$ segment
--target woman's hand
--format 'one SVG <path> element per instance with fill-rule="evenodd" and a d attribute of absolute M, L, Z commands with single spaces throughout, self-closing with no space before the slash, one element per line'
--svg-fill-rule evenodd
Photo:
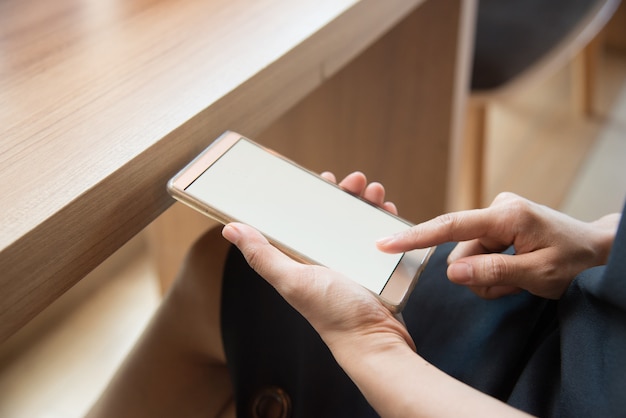
<path fill-rule="evenodd" d="M 233 223 L 225 226 L 223 230 L 223 236 L 239 248 L 252 268 L 263 277 L 297 310 L 312 324 L 340 362 L 344 356 L 355 355 L 356 346 L 359 350 L 378 349 L 398 344 L 414 348 L 412 340 L 405 328 L 379 300 L 375 295 L 355 282 L 325 267 L 303 264 L 295 261 L 270 244 L 258 231 L 244 224 Z"/>
<path fill-rule="evenodd" d="M 307 318 L 329 346 L 337 349 L 335 355 L 341 356 L 342 352 L 341 347 L 353 347 L 357 340 L 360 347 L 368 346 L 366 340 L 374 334 L 375 345 L 400 343 L 414 348 L 413 343 L 405 328 L 373 294 L 355 282 L 339 274 L 324 267 L 302 264 L 293 260 L 271 245 L 259 232 L 248 226 L 240 224 L 228 224 L 223 231 L 224 237 L 237 246 L 242 252 L 253 269 L 263 277 L 293 306 Z M 349 175 L 338 184 L 341 188 L 397 215 L 395 205 L 385 201 L 385 189 L 380 183 L 368 183 L 364 173 L 356 172 Z M 336 184 L 335 175 L 326 171 L 321 176 Z M 353 353 L 345 352 L 349 356 Z"/>
<path fill-rule="evenodd" d="M 402 252 L 417 248 L 423 248 L 451 241 L 461 241 L 449 256 L 448 278 L 453 282 L 469 286 L 475 293 L 485 298 L 495 298 L 525 289 L 536 295 L 548 298 L 559 298 L 565 291 L 575 276 L 585 269 L 606 263 L 619 221 L 619 214 L 610 215 L 590 223 L 579 221 L 561 213 L 510 193 L 501 193 L 488 208 L 447 214 L 415 226 L 406 232 L 382 239 L 377 243 L 380 249 L 387 252 Z M 510 246 L 514 247 L 515 255 L 499 254 Z"/>

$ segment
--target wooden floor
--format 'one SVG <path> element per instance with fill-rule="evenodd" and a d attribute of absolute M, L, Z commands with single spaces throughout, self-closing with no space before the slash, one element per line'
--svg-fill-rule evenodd
<path fill-rule="evenodd" d="M 515 97 L 491 107 L 487 159 L 487 205 L 500 191 L 512 191 L 530 199 L 567 212 L 584 219 L 611 211 L 621 211 L 626 187 L 626 172 L 623 168 L 626 158 L 626 59 L 620 53 L 609 53 L 606 58 L 595 107 L 595 115 L 591 118 L 582 117 L 576 108 L 572 96 L 571 69 L 567 68 L 554 76 L 546 82 L 536 86 Z"/>
<path fill-rule="evenodd" d="M 158 288 L 144 238 L 141 234 L 0 348 L 0 417 L 81 417 L 98 395 L 149 319 L 159 302 Z M 497 104 L 492 110 L 488 163 L 488 195 L 492 198 L 499 191 L 510 190 L 553 207 L 559 208 L 582 219 L 594 219 L 605 213 L 621 210 L 626 191 L 626 55 L 608 55 L 605 69 L 602 75 L 603 87 L 598 100 L 597 115 L 591 120 L 582 119 L 570 105 L 569 74 L 567 70 L 513 100 Z"/>

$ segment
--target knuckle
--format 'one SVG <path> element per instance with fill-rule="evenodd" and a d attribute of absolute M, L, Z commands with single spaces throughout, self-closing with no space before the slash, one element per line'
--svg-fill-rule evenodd
<path fill-rule="evenodd" d="M 559 267 L 552 263 L 545 263 L 541 268 L 538 277 L 543 278 L 536 287 L 537 287 L 533 293 L 552 299 L 558 299 L 565 291 L 576 274 L 575 270 Z"/>
<path fill-rule="evenodd" d="M 435 222 L 442 226 L 447 226 L 454 223 L 454 217 L 451 213 L 448 213 L 437 216 L 434 220 Z"/>
<path fill-rule="evenodd" d="M 504 207 L 507 211 L 514 212 L 522 212 L 526 211 L 529 205 L 530 201 L 514 193 L 510 192 L 500 192 L 493 201 L 492 206 Z"/>
<path fill-rule="evenodd" d="M 527 200 L 518 196 L 516 196 L 508 201 L 509 207 L 512 212 L 520 216 L 526 216 L 531 213 L 531 209 L 530 202 Z"/>
<path fill-rule="evenodd" d="M 438 227 L 439 229 L 444 231 L 449 242 L 450 241 L 454 241 L 454 232 L 458 229 L 460 222 L 459 218 L 452 213 L 448 213 L 437 216 L 434 220 L 434 222 Z"/>
<path fill-rule="evenodd" d="M 532 202 L 519 196 L 514 195 L 507 203 L 506 209 L 507 215 L 505 218 L 510 222 L 514 229 L 518 232 L 528 232 L 536 227 L 537 223 L 541 221 L 539 214 L 538 214 L 536 205 Z"/>
<path fill-rule="evenodd" d="M 328 300 L 332 299 L 333 285 L 332 281 L 326 280 L 325 268 L 320 266 L 304 265 L 300 265 L 293 271 L 293 275 L 289 280 L 285 280 L 281 292 L 286 299 L 301 305 L 306 305 L 319 299 Z"/>
<path fill-rule="evenodd" d="M 497 285 L 502 284 L 505 280 L 508 274 L 508 269 L 506 261 L 503 255 L 499 254 L 494 254 L 489 257 L 486 257 L 483 264 L 483 268 L 485 279 L 487 283 L 493 285 Z"/>
<path fill-rule="evenodd" d="M 417 225 L 405 230 L 402 234 L 402 240 L 406 243 L 411 242 L 411 243 L 416 241 L 419 239 L 423 232 L 423 226 L 421 225 Z"/>
<path fill-rule="evenodd" d="M 519 196 L 511 192 L 501 192 L 496 195 L 496 196 L 492 202 L 492 205 L 510 201 L 511 200 L 516 198 L 519 197 Z"/>
<path fill-rule="evenodd" d="M 289 281 L 295 285 L 298 285 L 298 290 L 304 294 L 319 293 L 320 280 L 319 279 L 319 271 L 318 266 L 304 265 L 299 265 L 298 269 L 295 272 L 295 279 Z"/>
<path fill-rule="evenodd" d="M 258 245 L 250 245 L 245 248 L 243 252 L 246 260 L 251 267 L 257 272 L 265 270 L 265 265 L 266 257 L 263 256 L 264 251 L 262 246 Z"/>
<path fill-rule="evenodd" d="M 529 204 L 531 201 L 515 193 L 506 191 L 505 192 L 501 192 L 496 196 L 491 205 L 492 206 L 518 207 L 518 205 L 523 206 Z"/>

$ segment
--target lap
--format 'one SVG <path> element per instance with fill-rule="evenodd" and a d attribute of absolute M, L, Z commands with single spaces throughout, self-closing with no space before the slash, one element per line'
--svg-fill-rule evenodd
<path fill-rule="evenodd" d="M 626 403 L 621 393 L 626 384 L 626 297 L 624 275 L 626 268 L 626 245 L 624 240 L 615 244 L 608 266 L 588 270 L 580 274 L 560 301 L 541 299 L 525 292 L 495 300 L 482 300 L 465 287 L 452 284 L 446 277 L 447 257 L 452 245 L 441 245 L 432 257 L 409 300 L 403 314 L 406 325 L 416 344 L 419 354 L 438 368 L 476 388 L 530 413 L 542 416 L 562 415 L 573 416 L 603 415 L 614 416 L 623 413 Z M 292 417 L 324 416 L 376 416 L 354 384 L 347 378 L 313 328 L 276 293 L 267 283 L 250 269 L 236 249 L 231 249 L 225 269 L 222 300 L 222 324 L 225 349 L 238 410 L 249 409 L 262 388 L 280 386 L 292 398 Z M 626 237 L 626 226 L 622 226 L 621 234 Z"/>
<path fill-rule="evenodd" d="M 281 387 L 291 399 L 294 417 L 321 416 L 376 416 L 356 387 L 336 363 L 328 349 L 313 328 L 294 310 L 261 278 L 248 267 L 240 253 L 234 247 L 229 254 L 224 276 L 221 313 L 224 345 L 235 393 L 236 408 L 249 410 L 265 387 Z M 549 327 L 552 311 L 551 304 L 545 300 L 522 294 L 495 301 L 484 301 L 465 288 L 451 284 L 445 276 L 447 255 L 452 247 L 444 245 L 437 249 L 414 291 L 403 313 L 404 319 L 421 355 L 438 367 L 458 378 L 494 396 L 506 399 L 519 373 L 520 362 L 532 351 L 532 339 L 538 337 L 538 328 Z"/>
<path fill-rule="evenodd" d="M 271 286 L 250 269 L 239 252 L 233 248 L 227 260 L 224 278 L 222 300 L 222 332 L 227 361 L 233 383 L 236 407 L 238 411 L 250 410 L 265 390 L 281 388 L 292 404 L 292 417 L 375 416 L 366 401 L 335 361 L 325 344 L 305 319 L 285 302 Z"/>

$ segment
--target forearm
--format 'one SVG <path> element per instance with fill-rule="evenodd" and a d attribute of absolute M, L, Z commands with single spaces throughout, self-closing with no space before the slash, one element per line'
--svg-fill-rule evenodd
<path fill-rule="evenodd" d="M 523 416 L 523 413 L 493 398 L 488 396 L 451 377 L 427 362 L 415 353 L 407 346 L 398 345 L 372 353 L 357 353 L 355 349 L 351 354 L 337 360 L 362 392 L 366 398 L 382 417 L 476 416 L 486 417 Z"/>

